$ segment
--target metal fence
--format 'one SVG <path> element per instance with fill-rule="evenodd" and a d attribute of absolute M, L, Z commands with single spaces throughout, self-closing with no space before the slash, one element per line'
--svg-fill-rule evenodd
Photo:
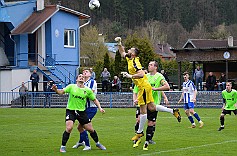
<path fill-rule="evenodd" d="M 28 92 L 26 96 L 26 107 L 31 108 L 40 108 L 47 107 L 56 108 L 61 107 L 65 108 L 67 104 L 68 99 L 68 95 L 67 94 L 63 95 L 58 95 L 54 93 L 50 92 Z M 97 95 L 97 98 L 100 102 L 102 107 L 107 108 L 127 108 L 134 107 L 133 105 L 132 94 L 131 92 L 107 92 L 103 93 L 99 92 Z M 196 107 L 204 107 L 208 108 L 215 107 L 221 107 L 222 105 L 222 100 L 221 91 L 199 91 L 197 97 Z M 18 92 L 0 92 L 0 107 L 21 107 L 22 105 L 20 96 Z M 169 102 L 168 108 L 169 107 L 183 107 L 182 103 L 179 104 L 177 103 L 180 97 L 182 92 L 178 91 L 167 91 L 169 92 L 165 92 L 168 98 Z"/>

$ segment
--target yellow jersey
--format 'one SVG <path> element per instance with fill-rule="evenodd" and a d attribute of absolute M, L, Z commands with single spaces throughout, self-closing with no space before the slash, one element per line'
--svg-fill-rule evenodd
<path fill-rule="evenodd" d="M 139 60 L 139 57 L 136 57 L 131 59 L 127 57 L 126 58 L 128 65 L 128 70 L 129 74 L 133 75 L 137 73 L 138 70 L 142 70 L 143 67 L 142 66 Z M 145 85 L 150 85 L 148 81 L 148 79 L 145 73 L 143 78 L 136 79 L 132 79 L 135 85 L 137 85 L 139 88 Z"/>

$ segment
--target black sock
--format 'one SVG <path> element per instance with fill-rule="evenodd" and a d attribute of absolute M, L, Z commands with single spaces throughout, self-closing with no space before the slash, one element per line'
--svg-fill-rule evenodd
<path fill-rule="evenodd" d="M 139 127 L 139 123 L 137 122 L 135 125 L 135 131 L 136 133 Z"/>
<path fill-rule="evenodd" d="M 99 141 L 98 136 L 95 130 L 93 131 L 95 132 L 90 133 L 90 135 L 95 142 L 96 143 Z"/>
<path fill-rule="evenodd" d="M 222 116 L 221 115 L 220 120 L 221 125 L 224 125 L 224 116 Z"/>
<path fill-rule="evenodd" d="M 152 139 L 153 126 L 148 126 L 146 132 L 146 141 L 148 141 Z"/>
<path fill-rule="evenodd" d="M 66 144 L 70 136 L 70 133 L 69 133 L 65 131 L 64 132 L 62 138 L 62 146 L 66 146 Z"/>
<path fill-rule="evenodd" d="M 156 126 L 153 126 L 153 129 L 151 139 L 153 138 L 155 131 Z"/>

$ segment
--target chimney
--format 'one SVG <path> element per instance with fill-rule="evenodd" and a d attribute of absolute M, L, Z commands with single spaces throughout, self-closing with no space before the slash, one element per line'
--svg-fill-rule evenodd
<path fill-rule="evenodd" d="M 40 11 L 44 9 L 44 0 L 37 0 L 37 11 Z"/>
<path fill-rule="evenodd" d="M 228 38 L 228 45 L 229 47 L 233 47 L 233 38 L 234 37 L 230 36 Z"/>

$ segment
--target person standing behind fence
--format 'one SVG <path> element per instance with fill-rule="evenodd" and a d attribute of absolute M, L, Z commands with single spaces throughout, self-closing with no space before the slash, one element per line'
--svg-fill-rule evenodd
<path fill-rule="evenodd" d="M 220 131 L 224 129 L 224 118 L 226 114 L 232 115 L 231 114 L 232 111 L 237 117 L 237 91 L 234 89 L 232 89 L 232 84 L 231 82 L 227 82 L 226 85 L 226 89 L 222 91 L 223 103 L 222 112 L 220 116 L 220 123 L 221 125 L 219 129 L 217 130 Z"/>
<path fill-rule="evenodd" d="M 203 70 L 199 67 L 201 66 L 197 66 L 197 69 L 196 67 L 193 77 L 194 81 L 195 79 L 195 84 L 197 88 L 197 90 L 202 90 L 203 88 L 202 87 L 202 83 L 204 75 Z"/>
<path fill-rule="evenodd" d="M 104 68 L 103 73 L 102 71 L 100 78 L 101 76 L 102 82 L 102 92 L 108 92 L 108 85 L 110 80 L 108 79 L 112 76 L 110 76 L 110 72 L 108 72 L 107 68 Z"/>
<path fill-rule="evenodd" d="M 32 82 L 32 92 L 34 92 L 34 88 L 36 87 L 36 92 L 38 92 L 38 88 L 39 76 L 37 73 L 36 68 L 31 75 L 30 78 L 30 79 Z"/>
<path fill-rule="evenodd" d="M 199 127 L 201 128 L 205 125 L 204 124 L 201 120 L 197 112 L 194 111 L 194 104 L 196 101 L 197 90 L 194 84 L 190 79 L 189 81 L 189 76 L 188 72 L 184 72 L 183 75 L 184 80 L 183 85 L 183 91 L 181 95 L 180 100 L 177 102 L 180 103 L 184 98 L 184 106 L 185 112 L 188 117 L 188 118 L 191 123 L 192 124 L 190 128 L 195 128 L 196 126 L 195 122 L 194 121 L 192 116 L 194 116 L 198 121 L 200 125 Z"/>
<path fill-rule="evenodd" d="M 25 108 L 26 106 L 26 98 L 28 90 L 26 86 L 25 87 L 24 82 L 22 82 L 22 84 L 20 88 L 19 87 L 19 92 L 21 100 L 21 105 L 23 109 L 23 103 Z"/>
<path fill-rule="evenodd" d="M 96 79 L 96 75 L 94 71 L 93 72 L 93 68 L 88 69 L 90 70 L 91 74 L 91 78 L 95 80 Z"/>
<path fill-rule="evenodd" d="M 213 72 L 209 72 L 209 75 L 206 80 L 206 85 L 207 91 L 214 91 L 216 83 L 216 77 L 217 76 L 213 75 Z"/>
<path fill-rule="evenodd" d="M 50 92 L 54 91 L 51 89 L 53 84 L 53 81 L 49 81 L 48 80 L 47 85 L 45 88 L 45 93 L 46 91 L 45 96 L 45 102 L 44 107 L 45 109 L 47 102 L 48 104 L 50 109 L 51 105 L 51 93 Z"/>
<path fill-rule="evenodd" d="M 224 73 L 221 73 L 221 75 L 219 79 L 218 88 L 219 91 L 221 91 L 225 89 L 226 87 L 226 77 Z"/>

